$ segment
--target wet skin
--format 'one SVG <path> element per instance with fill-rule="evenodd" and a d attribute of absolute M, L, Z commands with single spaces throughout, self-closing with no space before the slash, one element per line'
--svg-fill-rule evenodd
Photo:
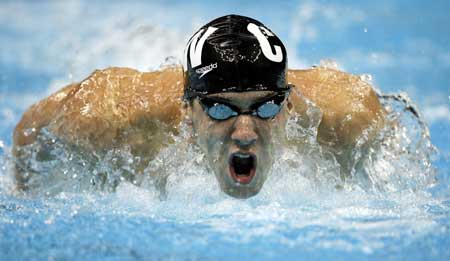
<path fill-rule="evenodd" d="M 28 178 L 41 170 L 27 165 L 30 159 L 39 161 L 37 156 L 46 151 L 53 142 L 40 139 L 44 128 L 66 144 L 74 146 L 87 155 L 94 153 L 98 155 L 110 150 L 125 147 L 130 148 L 134 156 L 142 159 L 133 164 L 133 178 L 144 175 L 149 162 L 154 159 L 161 149 L 168 145 L 172 135 L 177 135 L 180 122 L 187 116 L 193 119 L 199 136 L 199 140 L 214 169 L 219 170 L 216 174 L 223 190 L 232 196 L 249 197 L 260 189 L 252 183 L 243 185 L 231 183 L 230 178 L 226 173 L 227 153 L 238 146 L 231 143 L 231 133 L 234 127 L 238 127 L 235 136 L 242 132 L 242 125 L 251 124 L 248 128 L 257 134 L 257 142 L 250 147 L 258 153 L 256 177 L 252 182 L 259 181 L 261 186 L 271 166 L 271 160 L 262 160 L 263 154 L 267 154 L 271 157 L 271 147 L 276 142 L 283 142 L 273 148 L 285 148 L 286 134 L 276 135 L 277 129 L 283 130 L 284 123 L 281 117 L 288 113 L 280 113 L 273 121 L 266 122 L 256 117 L 245 115 L 222 122 L 216 122 L 210 119 L 196 100 L 183 106 L 180 98 L 183 94 L 182 82 L 183 68 L 174 68 L 161 71 L 144 73 L 128 68 L 110 68 L 103 70 L 97 70 L 83 81 L 69 85 L 27 109 L 14 131 L 14 143 L 13 150 L 17 188 L 24 191 L 29 187 Z M 351 152 L 363 137 L 364 146 L 370 146 L 376 139 L 380 130 L 386 126 L 384 107 L 380 103 L 376 94 L 370 85 L 362 81 L 359 76 L 320 67 L 307 70 L 289 70 L 288 77 L 290 82 L 296 86 L 289 96 L 290 102 L 281 108 L 285 112 L 288 104 L 291 112 L 300 115 L 307 115 L 308 106 L 303 98 L 310 100 L 319 108 L 322 114 L 317 131 L 317 142 L 331 151 L 341 165 L 342 178 L 349 174 L 354 164 Z M 242 103 L 238 107 L 245 107 L 245 99 L 252 99 L 250 92 L 234 94 L 219 94 Z M 28 145 L 39 148 L 39 154 L 30 149 Z M 304 144 L 291 141 L 289 145 L 298 146 Z M 214 140 L 224 142 L 215 145 Z M 214 162 L 213 156 L 219 159 Z M 86 111 L 87 104 L 90 110 Z M 277 136 L 283 140 L 278 141 Z"/>
<path fill-rule="evenodd" d="M 273 149 L 275 138 L 283 136 L 287 115 L 287 102 L 283 103 L 281 111 L 272 119 L 261 119 L 256 116 L 245 114 L 241 114 L 235 117 L 220 121 L 210 118 L 201 105 L 198 99 L 194 99 L 191 108 L 191 118 L 194 130 L 197 137 L 197 142 L 205 154 L 209 165 L 213 170 L 221 188 L 226 194 L 238 198 L 248 198 L 257 194 L 261 189 L 267 177 L 273 162 Z M 275 92 L 265 91 L 254 91 L 256 92 L 234 93 L 224 93 L 208 95 L 208 98 L 215 98 L 237 107 L 242 111 L 247 111 L 255 103 L 263 101 L 275 95 Z M 256 167 L 254 177 L 248 182 L 239 182 L 232 176 L 230 168 L 230 158 L 232 154 L 237 152 L 248 154 L 253 154 L 256 158 Z"/>

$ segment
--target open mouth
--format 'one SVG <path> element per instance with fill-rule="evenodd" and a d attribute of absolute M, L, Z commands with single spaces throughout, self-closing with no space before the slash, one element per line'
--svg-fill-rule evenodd
<path fill-rule="evenodd" d="M 242 184 L 246 184 L 250 183 L 255 175 L 256 171 L 256 156 L 252 154 L 246 153 L 238 152 L 231 154 L 229 161 L 229 168 L 231 176 L 235 181 Z"/>

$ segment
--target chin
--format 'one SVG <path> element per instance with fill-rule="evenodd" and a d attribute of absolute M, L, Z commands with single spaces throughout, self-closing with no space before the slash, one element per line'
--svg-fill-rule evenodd
<path fill-rule="evenodd" d="M 222 188 L 222 191 L 228 195 L 235 198 L 242 199 L 246 199 L 254 196 L 258 194 L 261 188 L 248 188 L 240 187 L 232 186 L 234 187 L 230 187 Z"/>
<path fill-rule="evenodd" d="M 221 190 L 226 194 L 232 197 L 240 199 L 246 199 L 254 196 L 258 194 L 262 188 L 265 180 L 265 176 L 264 173 L 257 171 L 251 176 L 253 176 L 251 181 L 247 183 L 242 183 L 235 179 L 235 178 L 228 168 L 226 171 L 221 172 L 222 176 L 220 178 L 218 176 Z"/>

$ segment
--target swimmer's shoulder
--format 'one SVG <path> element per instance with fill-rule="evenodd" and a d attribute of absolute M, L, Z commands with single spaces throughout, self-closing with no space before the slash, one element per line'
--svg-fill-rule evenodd
<path fill-rule="evenodd" d="M 40 128 L 46 127 L 56 135 L 72 143 L 82 143 L 94 147 L 108 147 L 113 143 L 124 139 L 124 133 L 127 129 L 136 131 L 136 136 L 142 135 L 147 128 L 149 133 L 157 128 L 157 122 L 161 122 L 166 125 L 176 125 L 181 119 L 182 73 L 181 67 L 174 67 L 152 72 L 141 72 L 128 68 L 114 67 L 95 71 L 89 76 L 80 82 L 71 84 L 33 105 L 25 112 L 21 120 L 16 127 L 14 134 L 14 145 L 21 146 L 33 142 Z M 30 130 L 36 130 L 31 134 Z"/>
<path fill-rule="evenodd" d="M 341 107 L 349 107 L 356 102 L 357 103 L 361 103 L 374 110 L 380 110 L 378 99 L 375 92 L 370 84 L 361 79 L 361 77 L 356 75 L 332 69 L 321 67 L 313 67 L 315 68 L 304 70 L 289 70 L 288 75 L 288 81 L 296 86 L 302 95 L 315 102 L 318 106 L 331 110 L 341 105 Z M 341 102 L 329 102 L 333 100 L 337 100 Z"/>
<path fill-rule="evenodd" d="M 375 135 L 377 131 L 383 123 L 384 111 L 372 86 L 363 80 L 358 76 L 332 69 L 320 67 L 316 67 L 308 70 L 290 70 L 288 73 L 288 79 L 291 84 L 295 85 L 296 91 L 293 96 L 299 95 L 307 98 L 320 108 L 323 114 L 321 123 L 319 127 L 318 140 L 333 146 L 354 144 L 361 136 L 365 130 L 372 129 L 371 135 Z"/>
<path fill-rule="evenodd" d="M 32 105 L 24 112 L 21 119 L 15 128 L 13 135 L 14 144 L 17 146 L 23 146 L 31 143 L 35 140 L 38 130 L 48 125 L 56 116 L 60 111 L 64 103 L 64 99 L 68 97 L 77 87 L 77 83 L 73 83 L 62 88 L 48 97 Z"/>

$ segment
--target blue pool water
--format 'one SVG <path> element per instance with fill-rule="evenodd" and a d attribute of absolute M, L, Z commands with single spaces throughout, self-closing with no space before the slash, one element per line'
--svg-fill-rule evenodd
<path fill-rule="evenodd" d="M 255 3 L 197 1 L 191 4 L 186 1 L 148 2 L 72 1 L 56 2 L 4 1 L 0 5 L 0 260 L 119 259 L 301 259 L 381 259 L 448 260 L 450 256 L 450 79 L 450 33 L 448 12 L 450 5 L 447 1 L 383 1 L 262 1 Z M 355 175 L 354 180 L 335 190 L 336 181 L 325 175 L 316 178 L 310 173 L 333 174 L 335 165 L 316 154 L 304 155 L 288 149 L 280 151 L 270 178 L 259 195 L 248 200 L 233 199 L 220 192 L 214 178 L 203 165 L 201 155 L 193 148 L 186 148 L 183 138 L 158 156 L 163 159 L 171 152 L 177 159 L 167 162 L 175 175 L 169 180 L 167 200 L 161 201 L 151 185 L 138 187 L 122 182 L 114 193 L 88 189 L 84 193 L 78 185 L 90 175 L 73 163 L 48 165 L 48 173 L 64 172 L 70 168 L 71 178 L 61 183 L 64 192 L 45 195 L 50 190 L 44 186 L 39 195 L 19 196 L 13 189 L 10 153 L 13 129 L 27 107 L 70 82 L 82 80 L 93 70 L 110 66 L 123 66 L 146 70 L 157 69 L 167 56 L 180 57 L 188 37 L 199 26 L 213 18 L 227 13 L 236 13 L 255 17 L 279 34 L 288 47 L 290 68 L 307 68 L 317 64 L 336 64 L 343 70 L 362 75 L 373 83 L 380 93 L 406 93 L 418 108 L 427 128 L 423 129 L 416 118 L 403 109 L 403 103 L 383 99 L 385 106 L 391 108 L 390 116 L 399 120 L 398 128 L 392 132 L 386 131 L 380 139 L 386 142 L 366 166 L 364 176 Z M 302 133 L 291 132 L 292 138 Z"/>

